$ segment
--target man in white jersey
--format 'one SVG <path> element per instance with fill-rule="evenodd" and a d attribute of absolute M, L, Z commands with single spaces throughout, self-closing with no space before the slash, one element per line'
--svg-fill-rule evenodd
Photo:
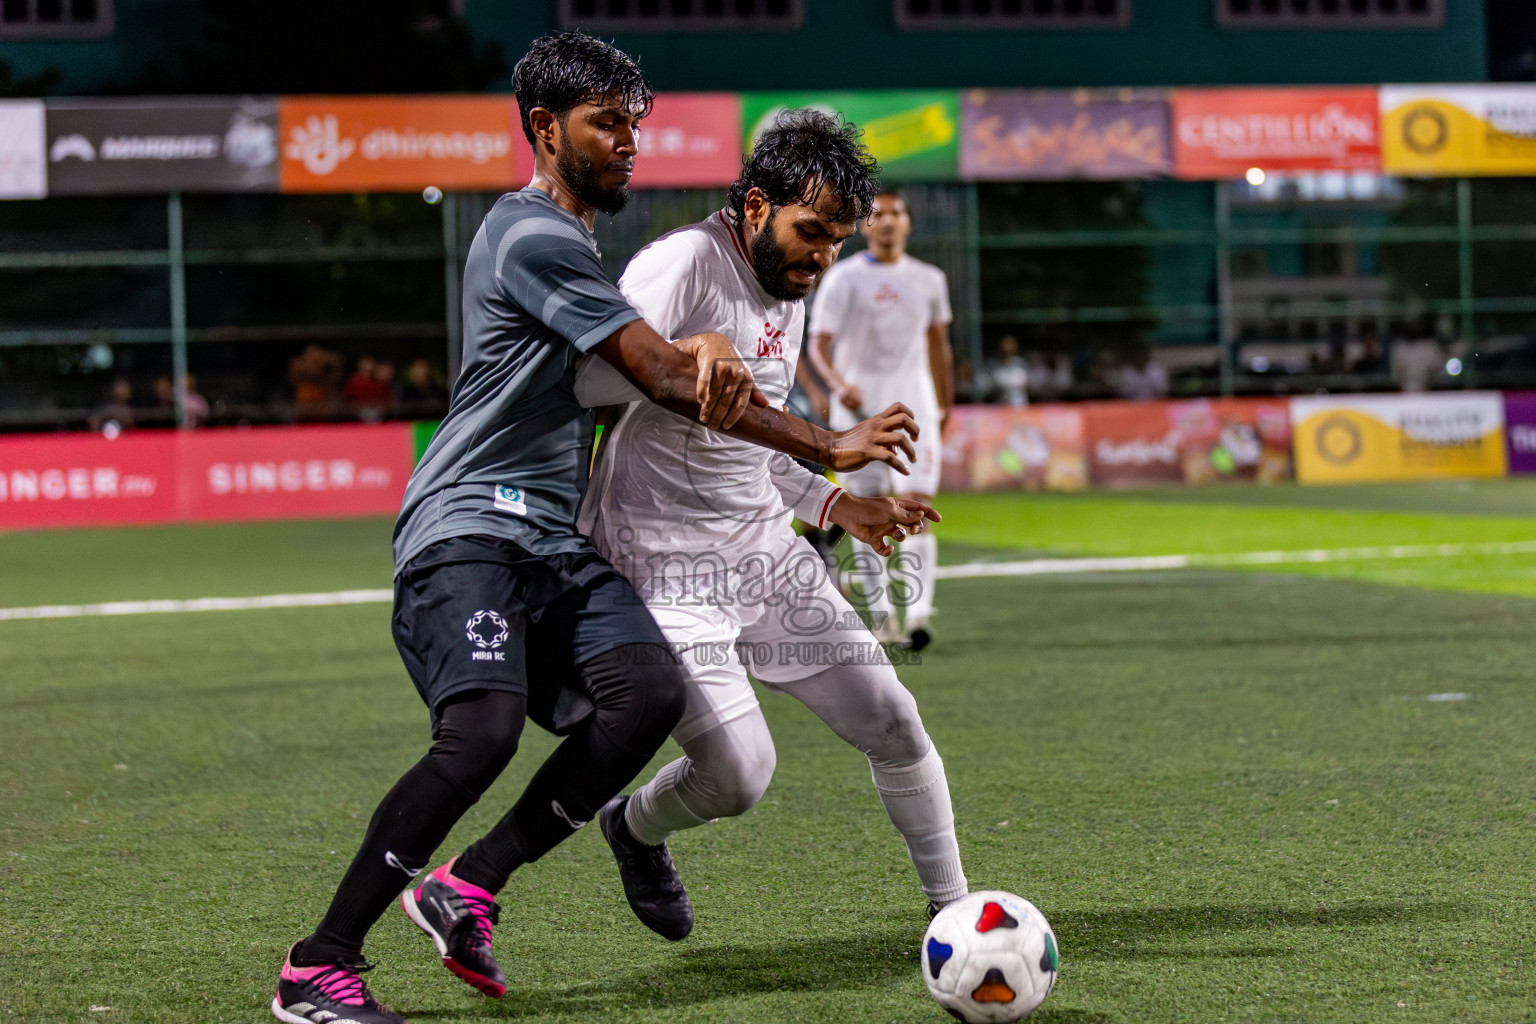
<path fill-rule="evenodd" d="M 665 847 L 669 833 L 745 812 L 762 797 L 775 767 L 774 745 L 748 676 L 802 701 L 837 734 L 867 755 L 879 797 L 904 838 L 928 901 L 936 908 L 966 894 L 943 765 L 889 659 L 827 576 L 826 565 L 792 529 L 792 517 L 823 527 L 832 520 L 880 551 L 939 517 L 922 501 L 851 495 L 786 458 L 776 459 L 680 416 L 633 403 L 607 432 L 582 512 L 580 527 L 632 582 L 683 661 L 688 707 L 672 735 L 686 752 L 628 798 L 615 798 L 598 817 L 617 858 L 630 904 L 643 923 L 671 940 L 690 931 L 693 911 Z M 777 406 L 788 394 L 802 342 L 805 296 L 870 206 L 874 163 L 858 141 L 858 130 L 822 112 L 786 111 L 759 137 L 723 212 L 662 237 L 635 256 L 620 281 L 620 290 L 663 337 L 685 336 L 705 324 L 733 340 L 763 393 Z M 601 378 L 616 376 L 596 359 L 578 373 L 577 398 L 602 403 Z"/>
<path fill-rule="evenodd" d="M 952 318 L 944 272 L 905 253 L 912 223 L 907 203 L 899 193 L 889 189 L 876 196 L 872 215 L 862 227 L 869 248 L 836 264 L 826 272 L 811 309 L 811 361 L 832 391 L 830 423 L 848 425 L 863 418 L 862 410 L 900 402 L 911 408 L 921 430 L 910 477 L 902 477 L 877 464 L 839 477 L 849 491 L 863 496 L 896 495 L 931 502 L 939 481 L 943 425 L 954 402 L 953 363 L 948 330 Z M 859 578 L 876 635 L 885 642 L 904 639 L 917 651 L 929 644 L 937 547 L 931 531 L 909 537 L 889 562 L 856 540 L 855 578 Z M 892 568 L 903 580 L 900 595 L 905 620 L 898 632 L 891 586 Z"/>

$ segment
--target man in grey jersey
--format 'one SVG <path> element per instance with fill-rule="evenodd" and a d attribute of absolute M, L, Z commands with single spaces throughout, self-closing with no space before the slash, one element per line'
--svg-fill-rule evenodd
<path fill-rule="evenodd" d="M 369 929 L 396 896 L 453 973 L 492 997 L 504 994 L 506 981 L 490 947 L 499 891 L 515 868 L 533 861 L 581 827 L 647 763 L 679 720 L 684 704 L 681 675 L 661 633 L 629 585 L 575 529 L 576 508 L 585 489 L 595 418 L 574 399 L 574 366 L 581 353 L 597 352 L 652 400 L 730 434 L 842 470 L 911 455 L 915 426 L 901 407 L 840 433 L 824 431 L 769 407 L 726 338 L 706 333 L 671 345 L 649 328 L 603 275 L 590 231 L 596 213 L 622 209 L 634 160 L 636 123 L 648 110 L 652 93 L 635 63 L 613 47 L 578 33 L 538 39 L 514 71 L 513 86 L 537 167 L 530 188 L 502 197 L 487 216 L 469 251 L 464 282 L 465 359 L 449 411 L 410 482 L 395 533 L 396 595 L 393 632 L 404 662 L 432 715 L 434 744 L 383 799 L 320 927 L 289 950 L 271 1007 L 276 1018 L 296 1024 L 403 1024 L 403 1018 L 375 1000 L 362 980 L 362 944 Z M 510 762 L 527 717 L 565 737 L 512 808 L 486 835 L 403 894 L 453 826 Z"/>

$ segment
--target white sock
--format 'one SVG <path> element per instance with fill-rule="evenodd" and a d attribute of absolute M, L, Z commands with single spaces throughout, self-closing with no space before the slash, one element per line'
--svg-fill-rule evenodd
<path fill-rule="evenodd" d="M 711 819 L 700 817 L 687 807 L 680 790 L 680 783 L 686 778 L 690 768 L 689 759 L 684 757 L 667 764 L 646 784 L 633 793 L 625 809 L 625 821 L 632 836 L 642 844 L 654 846 L 664 842 L 672 832 L 695 827 L 708 823 Z"/>
<path fill-rule="evenodd" d="M 872 777 L 881 800 L 892 822 L 903 836 L 924 892 L 931 901 L 941 906 L 964 896 L 968 890 L 959 855 L 951 799 L 941 758 L 930 742 L 928 753 L 914 764 L 900 767 L 882 767 L 871 762 Z"/>
<path fill-rule="evenodd" d="M 890 592 L 890 573 L 885 558 L 876 553 L 871 547 L 854 539 L 853 546 L 855 556 L 850 573 L 851 582 L 860 592 L 865 603 L 871 631 L 883 641 L 888 634 L 894 636 L 896 624 L 895 611 Z"/>
<path fill-rule="evenodd" d="M 932 533 L 924 532 L 911 537 L 903 542 L 900 549 L 899 573 L 904 576 L 905 602 L 904 628 L 908 632 L 919 626 L 927 627 L 933 612 L 935 577 L 937 562 L 937 540 Z"/>

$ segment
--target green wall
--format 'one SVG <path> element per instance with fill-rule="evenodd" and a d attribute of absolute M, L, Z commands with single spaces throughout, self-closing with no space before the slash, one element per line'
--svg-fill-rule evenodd
<path fill-rule="evenodd" d="M 668 90 L 735 90 L 957 87 L 1343 83 L 1474 81 L 1486 79 L 1484 0 L 1448 0 L 1445 27 L 1438 31 L 1223 31 L 1216 27 L 1211 0 L 1133 0 L 1133 21 L 1126 29 L 1070 29 L 898 32 L 893 25 L 890 0 L 808 0 L 804 29 L 793 33 L 626 34 L 615 41 L 640 57 L 657 88 Z M 195 0 L 117 0 L 118 30 L 111 39 L 92 42 L 0 43 L 0 56 L 18 78 L 56 66 L 65 73 L 61 94 L 92 94 L 129 79 L 151 62 L 172 63 L 183 47 L 195 44 L 199 16 Z M 531 39 L 553 27 L 552 0 L 466 0 L 466 19 L 478 40 L 498 43 L 512 63 Z"/>
<path fill-rule="evenodd" d="M 890 0 L 806 0 L 805 28 L 796 33 L 681 35 L 632 34 L 616 37 L 619 45 L 640 56 L 658 89 L 745 90 L 898 87 L 916 88 L 1037 86 L 1043 87 L 1234 84 L 1358 83 L 1484 80 L 1486 76 L 1484 0 L 1448 0 L 1445 27 L 1439 31 L 1226 31 L 1216 28 L 1212 0 L 1132 0 L 1133 22 L 1125 29 L 974 30 L 951 32 L 903 32 L 894 28 Z M 468 0 L 467 15 L 477 35 L 500 42 L 510 56 L 550 25 L 546 5 Z"/>

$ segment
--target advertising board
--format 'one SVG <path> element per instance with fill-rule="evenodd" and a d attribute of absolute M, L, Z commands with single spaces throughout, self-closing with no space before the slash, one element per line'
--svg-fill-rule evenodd
<path fill-rule="evenodd" d="M 89 100 L 48 100 L 46 111 L 48 190 L 53 195 L 148 194 L 175 192 L 276 191 L 278 186 L 276 100 L 269 98 L 221 98 Z"/>
<path fill-rule="evenodd" d="M 1193 180 L 1242 178 L 1251 167 L 1269 171 L 1306 170 L 1378 170 L 1381 166 L 1377 89 L 1358 87 L 1352 88 L 1185 89 L 1173 92 L 1173 124 L 1177 176 Z"/>
<path fill-rule="evenodd" d="M 0 100 L 0 199 L 30 199 L 43 198 L 47 191 L 45 107 L 41 100 Z"/>
<path fill-rule="evenodd" d="M 637 188 L 719 187 L 731 184 L 739 173 L 742 154 L 742 106 L 739 94 L 662 93 L 656 96 L 651 114 L 640 122 L 639 149 L 631 186 Z"/>
<path fill-rule="evenodd" d="M 1525 474 L 1536 473 L 1536 392 L 1505 392 L 1504 397 L 1504 407 L 1508 472 L 1512 474 Z"/>
<path fill-rule="evenodd" d="M 215 521 L 385 514 L 398 513 L 415 459 L 414 437 L 409 424 L 398 423 L 250 430 L 213 430 L 182 433 L 177 439 L 180 517 L 194 521 Z"/>
<path fill-rule="evenodd" d="M 1490 85 L 1384 86 L 1379 90 L 1383 141 L 1383 164 L 1387 173 L 1431 176 L 1536 175 L 1536 84 L 1500 84 Z"/>
<path fill-rule="evenodd" d="M 1315 396 L 1290 399 L 1298 481 L 1305 483 L 1400 481 L 1447 477 L 1502 476 L 1506 473 L 1504 399 L 1499 392 L 1466 391 L 1411 394 Z"/>
<path fill-rule="evenodd" d="M 516 182 L 514 153 L 515 105 L 509 97 L 484 96 L 400 97 L 283 97 L 278 104 L 281 190 L 287 192 L 410 191 L 434 186 L 443 190 L 505 190 Z"/>
<path fill-rule="evenodd" d="M 0 529 L 396 514 L 416 458 L 411 424 L 383 424 L 127 433 L 111 441 L 98 434 L 0 436 Z"/>
<path fill-rule="evenodd" d="M 753 139 L 784 109 L 808 107 L 838 114 L 864 131 L 864 142 L 881 165 L 883 181 L 955 181 L 958 175 L 960 120 L 958 92 L 947 90 L 908 91 L 884 90 L 879 91 L 743 93 L 742 114 L 745 150 L 750 151 Z"/>
<path fill-rule="evenodd" d="M 1169 104 L 1165 94 L 1143 90 L 1124 90 L 1116 92 L 1076 91 L 970 90 L 963 95 L 960 173 L 963 180 L 1057 180 L 1075 178 L 1127 179 L 1171 175 L 1173 163 L 1169 132 Z"/>
<path fill-rule="evenodd" d="M 140 524 L 172 521 L 177 515 L 177 486 L 174 435 L 166 433 L 127 434 L 111 442 L 97 434 L 0 436 L 0 529 Z"/>
<path fill-rule="evenodd" d="M 941 472 L 941 490 L 950 491 L 1043 490 L 1068 491 L 1085 489 L 1088 483 L 1082 415 L 1076 406 L 1051 406 L 1027 408 L 976 405 L 955 407 L 945 428 Z"/>
<path fill-rule="evenodd" d="M 1271 483 L 1292 478 L 1289 413 L 1286 400 L 1228 398 L 1135 403 L 1119 402 L 1085 403 L 1084 414 L 1092 484 L 1097 487 L 1135 487 L 1177 483 L 1192 485 L 1228 482 Z"/>

